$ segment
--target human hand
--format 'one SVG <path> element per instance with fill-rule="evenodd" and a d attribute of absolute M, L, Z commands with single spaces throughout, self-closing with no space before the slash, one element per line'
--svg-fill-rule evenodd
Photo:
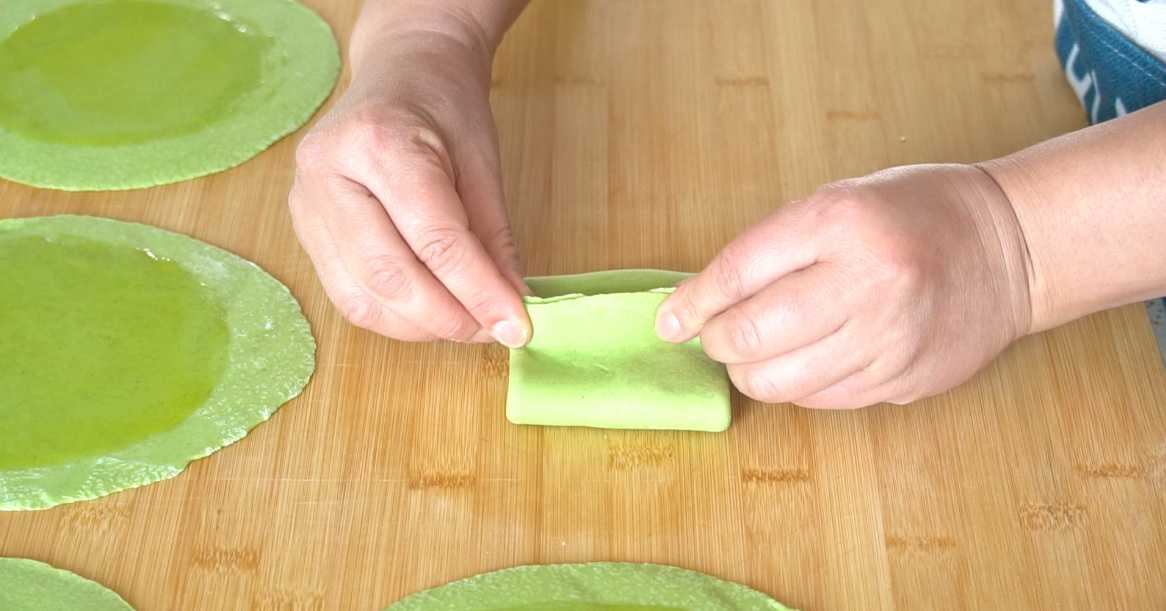
<path fill-rule="evenodd" d="M 813 408 L 855 408 L 885 401 L 902 404 L 935 394 L 962 383 L 1017 338 L 1029 332 L 1032 317 L 1028 286 L 1029 263 L 1021 230 L 1005 194 L 987 173 L 971 165 L 927 165 L 896 168 L 826 186 L 805 200 L 786 205 L 730 243 L 703 272 L 681 285 L 659 308 L 656 325 L 662 339 L 682 342 L 698 335 L 709 357 L 727 364 L 732 382 L 746 395 L 765 402 L 790 402 Z"/>
<path fill-rule="evenodd" d="M 352 51 L 354 78 L 344 96 L 302 141 L 297 152 L 297 172 L 288 200 L 295 228 L 331 300 L 353 324 L 399 340 L 497 341 L 514 348 L 525 344 L 532 334 L 520 293 L 526 291 L 503 202 L 496 135 L 488 98 L 492 52 L 472 31 L 461 29 L 455 19 L 451 25 L 381 33 Z"/>

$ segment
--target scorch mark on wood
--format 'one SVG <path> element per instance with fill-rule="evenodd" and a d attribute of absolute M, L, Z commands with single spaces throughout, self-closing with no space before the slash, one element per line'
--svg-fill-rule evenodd
<path fill-rule="evenodd" d="M 194 566 L 216 572 L 235 572 L 242 571 L 251 572 L 257 568 L 260 556 L 259 552 L 251 548 L 232 549 L 224 548 L 207 548 L 196 550 L 192 556 L 192 562 Z"/>
<path fill-rule="evenodd" d="M 407 486 L 411 489 L 455 489 L 471 487 L 476 483 L 477 479 L 473 473 L 465 472 L 424 472 L 410 475 Z"/>
<path fill-rule="evenodd" d="M 673 445 L 663 444 L 633 444 L 613 443 L 608 446 L 607 457 L 608 467 L 617 470 L 626 470 L 641 466 L 658 466 L 672 461 L 675 451 Z"/>
<path fill-rule="evenodd" d="M 1074 465 L 1074 470 L 1082 477 L 1104 479 L 1143 479 L 1153 481 L 1158 481 L 1166 478 L 1166 443 L 1145 453 L 1138 462 L 1119 462 L 1079 463 Z"/>
<path fill-rule="evenodd" d="M 939 552 L 952 549 L 957 546 L 955 539 L 947 535 L 929 535 L 917 536 L 888 534 L 885 538 L 885 543 L 888 549 L 900 551 Z"/>
<path fill-rule="evenodd" d="M 804 482 L 810 480 L 810 472 L 806 469 L 772 469 L 746 468 L 741 470 L 741 480 L 747 484 L 771 484 Z"/>
<path fill-rule="evenodd" d="M 131 510 L 130 506 L 125 504 L 98 504 L 94 505 L 79 505 L 70 507 L 64 519 L 71 527 L 82 527 L 89 530 L 103 530 L 110 527 L 112 523 L 130 518 Z"/>
<path fill-rule="evenodd" d="M 482 365 L 484 373 L 489 377 L 496 378 L 504 378 L 508 376 L 509 358 L 509 353 L 506 349 L 495 346 L 490 346 L 484 350 L 482 360 Z"/>
<path fill-rule="evenodd" d="M 1143 466 L 1139 464 L 1105 463 L 1091 463 L 1087 464 L 1078 464 L 1074 465 L 1074 469 L 1080 474 L 1086 477 L 1097 478 L 1112 478 L 1135 479 L 1143 477 L 1145 470 Z"/>
<path fill-rule="evenodd" d="M 1086 508 L 1080 504 L 1063 501 L 1055 502 L 1041 502 L 1025 503 L 1018 508 L 1018 515 L 1022 528 L 1031 531 L 1044 531 L 1068 529 L 1079 525 L 1084 521 L 1086 514 Z"/>

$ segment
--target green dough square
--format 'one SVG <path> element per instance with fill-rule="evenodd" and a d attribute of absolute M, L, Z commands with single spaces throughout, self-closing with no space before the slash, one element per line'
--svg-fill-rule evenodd
<path fill-rule="evenodd" d="M 506 417 L 515 424 L 595 427 L 599 428 L 688 430 L 718 432 L 727 429 L 731 418 L 729 384 L 724 366 L 706 357 L 697 339 L 678 345 L 662 341 L 654 334 L 655 311 L 685 274 L 653 270 L 620 270 L 576 275 L 527 278 L 527 282 L 536 296 L 524 300 L 533 325 L 533 338 L 526 347 L 511 351 Z"/>

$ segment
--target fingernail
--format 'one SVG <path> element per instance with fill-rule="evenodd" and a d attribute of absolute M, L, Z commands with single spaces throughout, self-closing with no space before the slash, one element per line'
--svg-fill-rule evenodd
<path fill-rule="evenodd" d="M 657 334 L 663 339 L 673 341 L 680 339 L 682 331 L 680 323 L 677 317 L 669 311 L 661 311 L 657 317 L 656 326 Z"/>
<path fill-rule="evenodd" d="M 516 322 L 509 320 L 505 320 L 495 324 L 492 328 L 491 334 L 498 342 L 510 348 L 520 348 L 526 343 L 527 337 L 526 331 Z"/>

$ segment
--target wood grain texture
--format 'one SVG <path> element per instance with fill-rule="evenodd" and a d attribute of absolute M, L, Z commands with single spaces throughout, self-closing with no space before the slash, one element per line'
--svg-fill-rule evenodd
<path fill-rule="evenodd" d="M 1119 308 L 1021 342 L 964 387 L 913 406 L 823 413 L 734 399 L 735 424 L 725 435 L 518 428 L 504 422 L 506 354 L 496 347 L 398 344 L 351 327 L 331 308 L 293 234 L 284 203 L 293 172 L 294 136 L 235 170 L 182 184 L 130 193 L 65 194 L 0 183 L 0 217 L 77 212 L 145 222 L 192 235 L 250 258 L 293 287 L 320 341 L 318 370 L 307 392 L 238 444 L 197 463 L 173 480 L 95 501 L 31 513 L 0 514 L 0 554 L 44 560 L 101 580 L 142 609 L 375 609 L 413 591 L 479 572 L 525 563 L 620 560 L 672 563 L 748 584 L 804 609 L 1144 609 L 1166 607 L 1166 381 L 1142 306 Z M 1052 53 L 1050 8 L 1047 0 L 838 0 L 600 1 L 538 0 L 499 51 L 492 94 L 501 137 L 508 202 L 529 273 L 542 274 L 625 267 L 700 268 L 727 240 L 781 203 L 805 195 L 824 182 L 897 164 L 985 159 L 1081 126 L 1083 118 Z M 347 41 L 359 0 L 310 1 Z"/>

